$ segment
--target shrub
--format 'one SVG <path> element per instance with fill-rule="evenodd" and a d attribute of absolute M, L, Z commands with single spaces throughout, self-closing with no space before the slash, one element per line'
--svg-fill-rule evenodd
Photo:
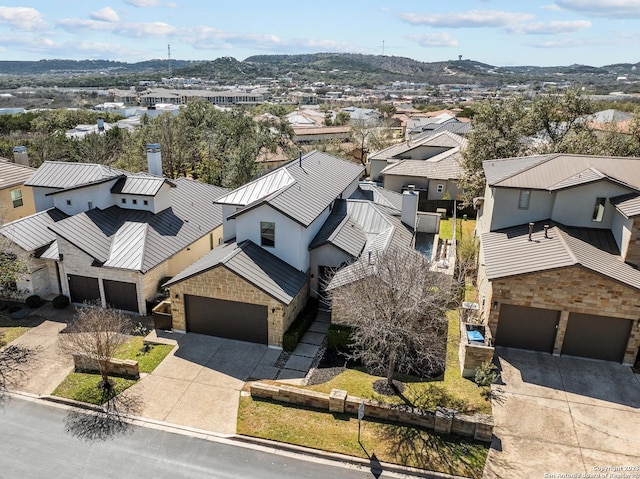
<path fill-rule="evenodd" d="M 318 304 L 317 300 L 310 298 L 305 308 L 291 325 L 287 331 L 283 334 L 283 351 L 293 351 L 315 318 L 317 311 Z"/>
<path fill-rule="evenodd" d="M 345 352 L 349 350 L 351 345 L 350 336 L 353 329 L 347 326 L 337 325 L 331 325 L 327 333 L 327 348 L 333 350 Z"/>
<path fill-rule="evenodd" d="M 66 308 L 69 304 L 69 299 L 66 295 L 60 294 L 53 299 L 52 304 L 55 309 L 62 309 Z"/>
<path fill-rule="evenodd" d="M 490 361 L 484 361 L 481 366 L 476 369 L 475 376 L 475 381 L 477 385 L 482 386 L 489 386 L 496 381 L 498 377 L 497 366 Z"/>
<path fill-rule="evenodd" d="M 40 296 L 36 295 L 32 295 L 28 297 L 27 297 L 25 301 L 26 305 L 30 308 L 33 309 L 37 308 L 41 306 L 43 302 Z"/>

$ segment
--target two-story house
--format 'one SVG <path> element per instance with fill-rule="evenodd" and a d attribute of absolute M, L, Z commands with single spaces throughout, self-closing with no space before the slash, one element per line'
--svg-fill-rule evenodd
<path fill-rule="evenodd" d="M 5 225 L 0 230 L 18 252 L 30 256 L 30 273 L 17 285 L 24 295 L 37 294 L 45 298 L 61 293 L 69 296 L 72 302 L 93 301 L 128 311 L 146 314 L 148 301 L 156 295 L 161 278 L 173 276 L 220 243 L 222 234 L 222 207 L 214 205 L 214 200 L 226 193 L 225 189 L 183 178 L 171 180 L 148 173 L 133 174 L 101 165 L 63 162 L 46 162 L 25 182 L 33 189 L 37 213 Z M 148 145 L 149 172 L 161 172 L 161 157 L 158 145 Z"/>
<path fill-rule="evenodd" d="M 484 161 L 483 166 L 487 181 L 484 198 L 480 199 L 477 227 L 480 243 L 478 283 L 482 315 L 497 345 L 634 364 L 640 345 L 640 270 L 640 159 L 578 155 L 553 154 L 548 155 Z"/>
<path fill-rule="evenodd" d="M 31 187 L 24 185 L 25 181 L 34 173 L 35 169 L 22 164 L 10 162 L 9 160 L 0 158 L 0 223 L 10 222 L 23 217 L 33 214 L 35 210 L 33 194 Z"/>
<path fill-rule="evenodd" d="M 413 209 L 405 208 L 406 227 L 397 216 L 401 216 L 402 196 L 368 184 L 360 186 L 358 181 L 364 171 L 362 166 L 315 150 L 217 199 L 216 203 L 222 206 L 224 244 L 215 249 L 164 284 L 170 291 L 172 321 L 174 329 L 261 343 L 281 347 L 283 335 L 306 303 L 308 297 L 322 295 L 326 272 L 340 267 L 357 259 L 367 249 L 384 249 L 393 239 L 407 247 L 411 246 L 417 211 L 417 194 L 412 194 Z"/>

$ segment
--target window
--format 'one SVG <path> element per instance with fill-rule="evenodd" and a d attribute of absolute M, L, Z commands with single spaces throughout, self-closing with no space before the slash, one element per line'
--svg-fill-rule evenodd
<path fill-rule="evenodd" d="M 148 205 L 148 200 L 143 200 L 143 203 L 145 206 Z"/>
<path fill-rule="evenodd" d="M 520 209 L 528 209 L 529 207 L 530 197 L 531 191 L 529 190 L 520 190 L 518 205 L 519 210 Z"/>
<path fill-rule="evenodd" d="M 134 205 L 137 205 L 137 199 L 133 199 L 132 202 Z"/>
<path fill-rule="evenodd" d="M 592 221 L 597 222 L 601 222 L 603 219 L 606 198 L 598 197 L 595 204 L 594 209 L 592 220 Z"/>
<path fill-rule="evenodd" d="M 67 206 L 71 206 L 72 204 L 72 203 L 71 199 L 66 199 L 66 204 Z"/>
<path fill-rule="evenodd" d="M 23 206 L 23 202 L 22 191 L 18 189 L 16 190 L 11 191 L 11 199 L 13 204 L 13 208 L 17 208 Z"/>
<path fill-rule="evenodd" d="M 437 193 L 443 193 L 444 191 L 444 184 L 437 184 L 436 189 Z"/>
<path fill-rule="evenodd" d="M 266 246 L 271 247 L 275 246 L 275 222 L 260 222 L 261 238 L 261 246 Z"/>
<path fill-rule="evenodd" d="M 93 208 L 93 203 L 92 201 L 88 201 L 87 206 L 88 206 L 88 210 L 94 209 Z"/>
<path fill-rule="evenodd" d="M 126 198 L 121 198 L 121 202 L 122 204 L 126 204 Z"/>

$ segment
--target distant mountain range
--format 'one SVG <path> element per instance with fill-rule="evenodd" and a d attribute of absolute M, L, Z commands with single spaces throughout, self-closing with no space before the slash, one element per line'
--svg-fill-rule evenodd
<path fill-rule="evenodd" d="M 277 78 L 290 77 L 295 81 L 322 81 L 327 83 L 350 84 L 357 86 L 372 86 L 391 81 L 403 81 L 432 84 L 451 83 L 477 83 L 487 85 L 502 85 L 510 83 L 553 81 L 568 81 L 599 85 L 616 82 L 619 77 L 627 77 L 628 81 L 640 80 L 640 63 L 613 64 L 600 67 L 576 65 L 548 67 L 528 66 L 498 67 L 471 60 L 455 60 L 432 62 L 421 62 L 406 57 L 341 53 L 318 53 L 294 55 L 258 55 L 239 61 L 231 57 L 224 57 L 209 61 L 191 61 L 158 59 L 135 63 L 100 60 L 80 60 L 0 61 L 0 76 L 42 77 L 38 83 L 47 81 L 47 77 L 59 84 L 61 75 L 73 77 L 74 83 L 81 84 L 83 78 L 92 78 L 91 84 L 95 83 L 96 77 L 111 78 L 111 83 L 118 84 L 118 78 L 129 81 L 133 79 L 155 79 L 170 75 L 185 77 L 197 77 L 226 83 L 262 81 L 266 78 Z"/>

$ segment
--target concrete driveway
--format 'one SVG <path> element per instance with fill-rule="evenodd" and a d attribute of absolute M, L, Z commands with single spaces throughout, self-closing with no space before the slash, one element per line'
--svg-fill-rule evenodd
<path fill-rule="evenodd" d="M 492 386 L 494 396 L 492 403 L 495 423 L 494 438 L 485 469 L 484 478 L 525 477 L 596 477 L 583 474 L 610 473 L 615 471 L 599 469 L 618 465 L 632 469 L 616 471 L 640 475 L 640 393 L 640 375 L 634 374 L 629 367 L 611 363 L 502 348 L 497 348 L 497 354 L 501 369 L 502 384 Z M 562 474 L 580 474 L 577 476 L 562 476 Z"/>
<path fill-rule="evenodd" d="M 281 352 L 263 345 L 214 337 L 192 333 L 172 335 L 178 345 L 152 373 L 144 377 L 135 385 L 129 389 L 127 394 L 133 394 L 140 398 L 143 405 L 140 415 L 149 418 L 225 434 L 234 434 L 236 430 L 237 414 L 241 388 L 248 379 L 274 378 L 279 370 L 274 365 Z"/>

